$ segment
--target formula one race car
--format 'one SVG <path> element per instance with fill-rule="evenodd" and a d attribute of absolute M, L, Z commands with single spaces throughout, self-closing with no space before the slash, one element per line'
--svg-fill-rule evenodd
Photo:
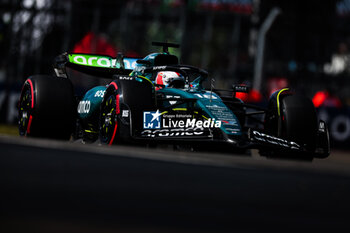
<path fill-rule="evenodd" d="M 303 96 L 296 95 L 286 88 L 273 94 L 266 109 L 257 106 L 246 104 L 235 96 L 237 92 L 248 92 L 248 86 L 233 86 L 231 90 L 218 90 L 212 86 L 206 89 L 202 85 L 208 77 L 208 72 L 192 66 L 179 64 L 178 58 L 168 52 L 168 47 L 179 47 L 175 44 L 156 42 L 155 46 L 163 46 L 163 52 L 151 54 L 142 59 L 130 58 L 120 55 L 116 58 L 90 54 L 63 54 L 57 57 L 54 64 L 55 76 L 37 75 L 28 78 L 23 86 L 19 103 L 19 133 L 23 136 L 43 137 L 90 142 L 99 141 L 103 144 L 134 143 L 153 145 L 164 143 L 177 145 L 188 144 L 195 148 L 228 148 L 233 151 L 257 148 L 263 156 L 291 156 L 302 159 L 323 158 L 330 154 L 328 130 L 325 122 L 317 120 L 316 112 L 311 101 Z M 76 95 L 70 78 L 80 72 L 110 80 L 107 85 L 94 87 L 81 96 Z M 263 114 L 264 119 L 259 121 L 260 127 L 247 127 L 246 122 L 250 119 L 258 121 L 254 116 Z M 66 67 L 75 70 L 70 76 L 67 72 Z"/>

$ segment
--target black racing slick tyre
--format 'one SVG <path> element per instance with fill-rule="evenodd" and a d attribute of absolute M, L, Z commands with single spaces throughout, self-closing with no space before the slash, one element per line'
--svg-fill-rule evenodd
<path fill-rule="evenodd" d="M 19 135 L 24 136 L 69 140 L 69 139 L 73 130 L 75 114 L 75 107 L 76 107 L 72 84 L 69 79 L 43 75 L 36 75 L 28 78 L 23 85 L 19 102 L 19 111 L 18 116 L 19 122 Z"/>
<path fill-rule="evenodd" d="M 109 144 L 109 145 L 121 143 L 127 143 L 133 141 L 133 136 L 138 130 L 142 128 L 143 111 L 151 110 L 155 110 L 154 86 L 150 81 L 145 78 L 131 77 L 126 79 L 117 79 L 111 82 L 107 88 L 101 105 L 100 118 L 100 140 L 102 144 Z"/>
<path fill-rule="evenodd" d="M 300 150 L 278 149 L 263 149 L 259 151 L 261 155 L 269 157 L 277 157 L 298 159 L 305 160 L 312 160 L 315 154 L 317 144 L 318 132 L 318 123 L 316 111 L 311 100 L 303 96 L 293 94 L 289 92 L 281 92 L 280 98 L 270 98 L 269 107 L 265 119 L 265 132 L 268 134 L 297 143 L 301 147 Z"/>
<path fill-rule="evenodd" d="M 280 132 L 282 137 L 287 139 L 298 143 L 305 147 L 307 151 L 311 152 L 315 152 L 317 140 L 318 124 L 317 115 L 312 101 L 302 96 L 293 95 L 284 97 L 282 100 L 282 128 Z"/>

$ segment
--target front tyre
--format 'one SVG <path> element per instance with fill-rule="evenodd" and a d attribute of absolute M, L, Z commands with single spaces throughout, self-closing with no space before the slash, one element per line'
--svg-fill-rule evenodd
<path fill-rule="evenodd" d="M 301 146 L 301 150 L 280 150 L 274 151 L 262 150 L 261 154 L 274 157 L 284 157 L 307 160 L 312 160 L 315 155 L 319 133 L 317 115 L 314 107 L 312 101 L 305 97 L 292 94 L 282 90 L 277 96 L 277 98 L 273 98 L 274 96 L 270 99 L 269 109 L 265 119 L 265 132 L 274 136 L 294 142 Z"/>
<path fill-rule="evenodd" d="M 306 151 L 314 152 L 316 148 L 317 134 L 318 126 L 317 121 L 317 117 L 315 109 L 313 103 L 308 99 L 301 96 L 294 95 L 290 96 L 286 96 L 282 101 L 282 128 L 280 132 L 282 137 L 296 142 L 301 144 L 308 150 Z"/>

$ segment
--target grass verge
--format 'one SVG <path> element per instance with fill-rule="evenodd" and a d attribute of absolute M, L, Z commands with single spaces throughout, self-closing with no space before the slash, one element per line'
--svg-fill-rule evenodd
<path fill-rule="evenodd" d="M 9 135 L 18 136 L 19 134 L 17 125 L 10 125 L 4 124 L 0 124 L 0 134 Z"/>

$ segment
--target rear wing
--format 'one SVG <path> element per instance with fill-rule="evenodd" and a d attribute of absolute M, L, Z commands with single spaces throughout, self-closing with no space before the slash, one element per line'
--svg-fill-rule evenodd
<path fill-rule="evenodd" d="M 113 74 L 127 75 L 131 73 L 136 66 L 136 62 L 139 58 L 124 57 L 123 55 L 119 54 L 117 58 L 113 58 L 109 56 L 90 54 L 81 54 L 73 53 L 71 54 L 65 53 L 56 57 L 54 64 L 54 68 L 55 72 L 58 77 L 63 77 L 67 78 L 66 67 L 88 74 L 100 77 L 108 78 L 112 78 Z"/>

